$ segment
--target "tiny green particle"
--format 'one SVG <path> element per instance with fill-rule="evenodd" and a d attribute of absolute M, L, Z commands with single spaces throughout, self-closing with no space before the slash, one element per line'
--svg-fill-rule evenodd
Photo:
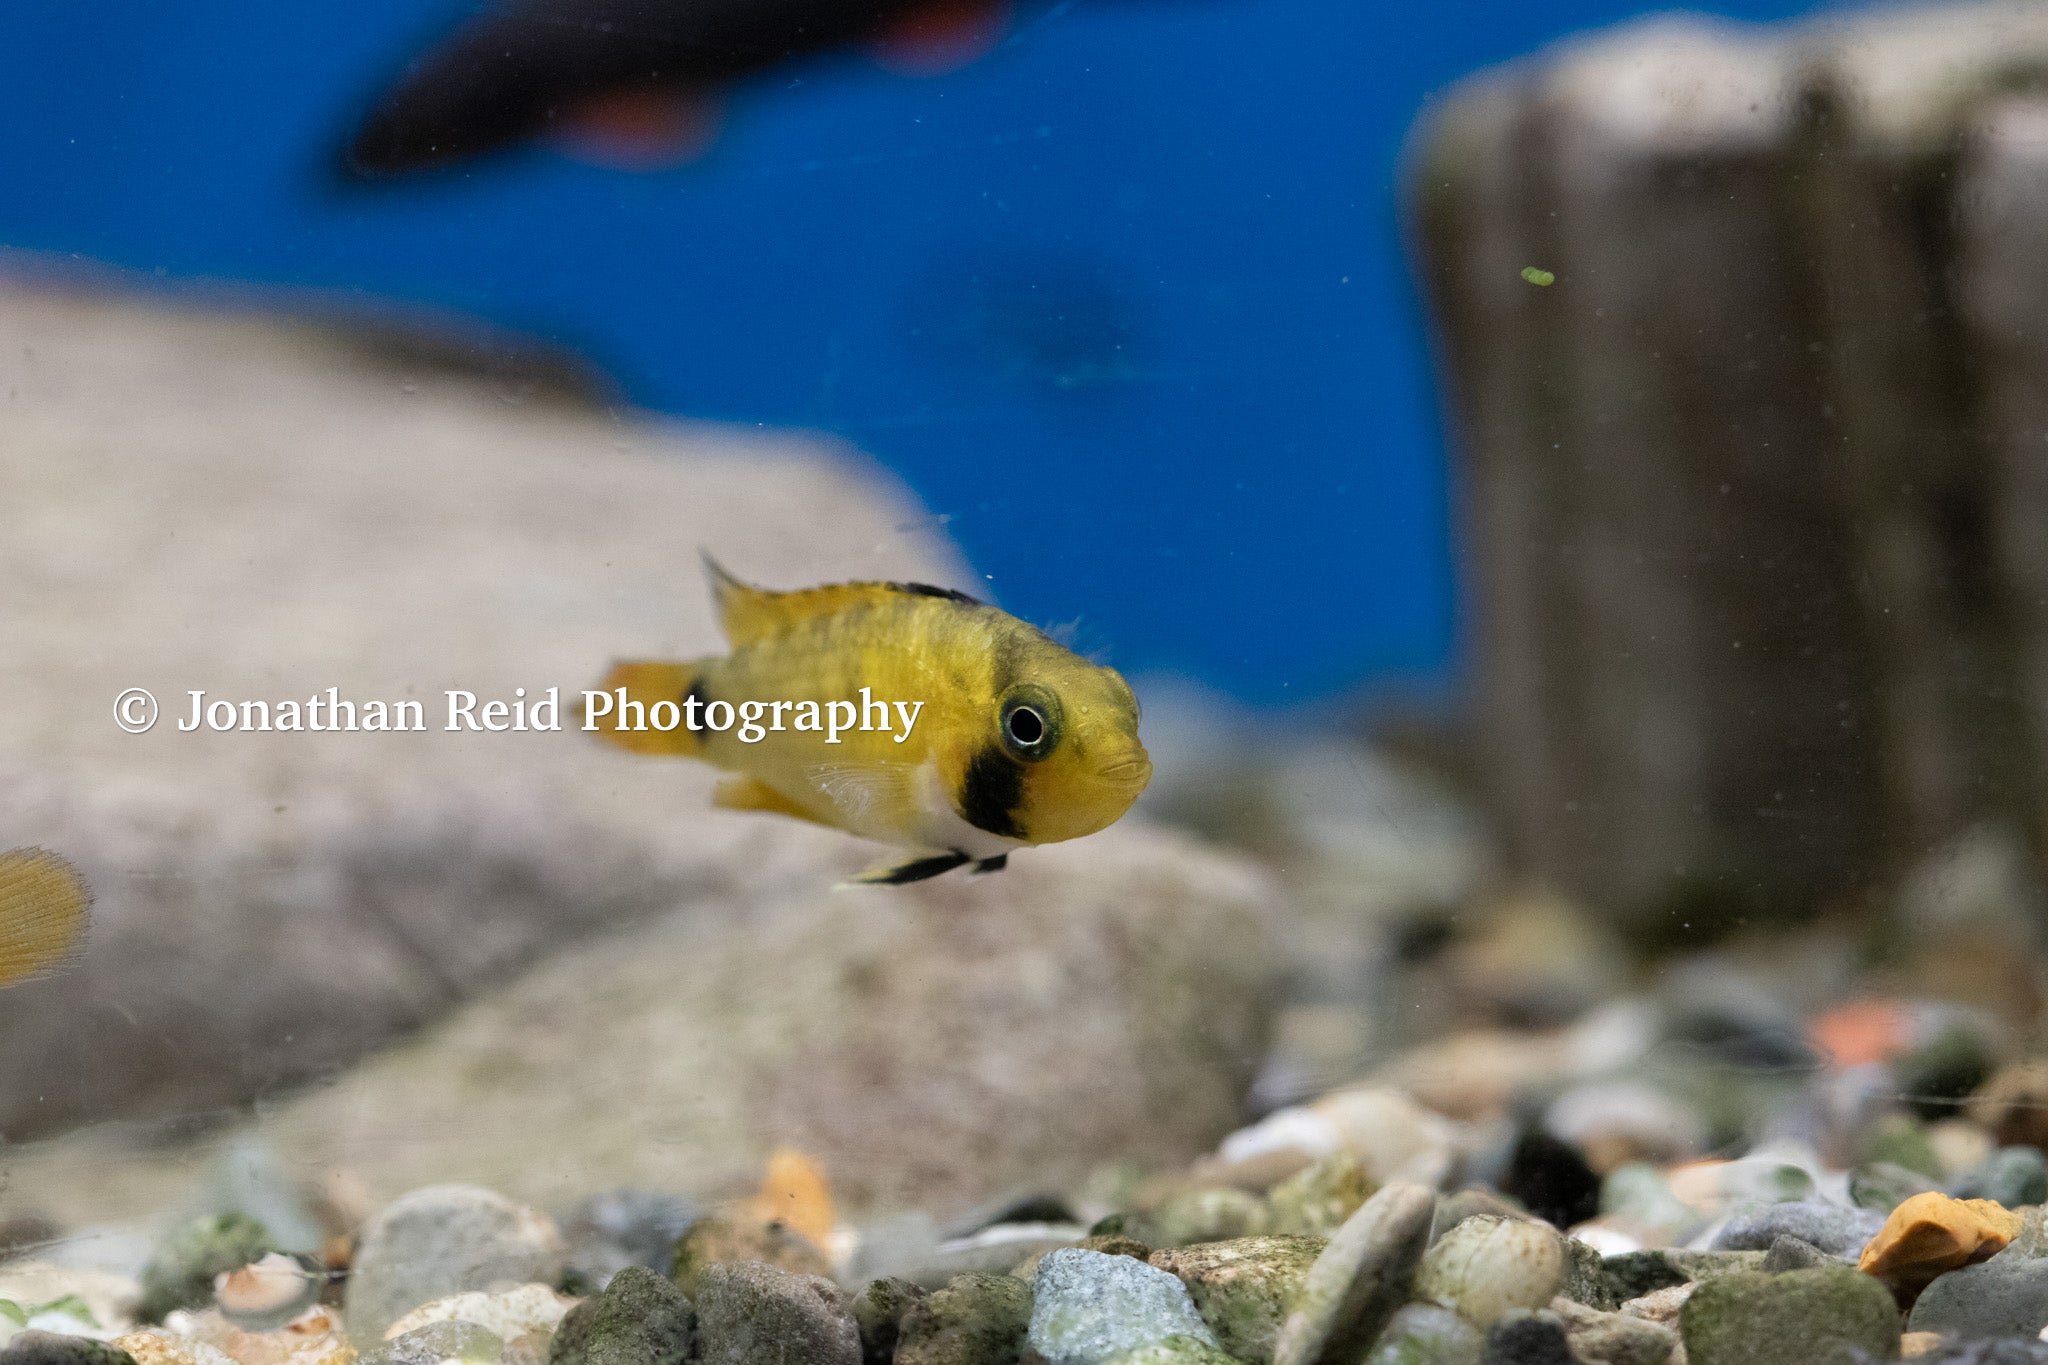
<path fill-rule="evenodd" d="M 1522 278 L 1529 283 L 1541 287 L 1546 287 L 1554 283 L 1555 277 L 1553 272 L 1533 266 L 1525 266 L 1520 273 Z"/>

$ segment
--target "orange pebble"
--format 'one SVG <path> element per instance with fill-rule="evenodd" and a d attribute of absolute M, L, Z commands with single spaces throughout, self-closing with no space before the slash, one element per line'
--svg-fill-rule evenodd
<path fill-rule="evenodd" d="M 1863 1064 L 1886 1061 L 1906 1050 L 1909 1023 L 1906 1013 L 1896 1002 L 1879 998 L 1867 998 L 1844 1003 L 1820 1015 L 1810 1025 L 1810 1038 L 1837 1066 L 1845 1068 Z"/>
<path fill-rule="evenodd" d="M 1858 1269 L 1886 1281 L 1903 1300 L 1910 1300 L 1939 1274 L 1985 1259 L 2002 1249 L 2019 1233 L 2023 1216 L 1987 1199 L 1959 1200 L 1933 1191 L 1912 1196 L 1898 1206 L 1863 1252 Z"/>
<path fill-rule="evenodd" d="M 826 1245 L 837 1220 L 828 1183 L 817 1165 L 797 1149 L 782 1147 L 771 1153 L 761 1191 L 748 1205 L 765 1218 L 778 1220 L 819 1248 Z"/>

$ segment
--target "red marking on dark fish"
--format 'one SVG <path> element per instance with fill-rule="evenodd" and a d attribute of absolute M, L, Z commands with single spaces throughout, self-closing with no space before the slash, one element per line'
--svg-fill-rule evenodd
<path fill-rule="evenodd" d="M 594 97 L 577 108 L 563 128 L 548 139 L 559 149 L 578 160 L 609 169 L 633 172 L 651 172 L 675 168 L 703 156 L 716 140 L 722 122 L 720 105 L 709 97 L 690 91 L 639 90 L 614 92 Z"/>

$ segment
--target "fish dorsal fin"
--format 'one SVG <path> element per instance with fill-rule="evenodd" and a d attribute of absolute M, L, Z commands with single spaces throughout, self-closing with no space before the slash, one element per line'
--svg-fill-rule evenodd
<path fill-rule="evenodd" d="M 880 582 L 846 583 L 793 591 L 772 591 L 739 581 L 706 553 L 704 561 L 722 628 L 732 647 L 744 647 L 818 617 L 829 616 L 865 602 L 897 594 L 930 597 L 979 606 L 978 600 L 960 591 L 918 583 Z"/>

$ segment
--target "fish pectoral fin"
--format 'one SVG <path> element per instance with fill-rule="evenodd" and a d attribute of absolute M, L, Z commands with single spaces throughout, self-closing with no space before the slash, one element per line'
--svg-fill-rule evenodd
<path fill-rule="evenodd" d="M 716 785 L 711 799 L 713 806 L 736 811 L 760 811 L 780 814 L 822 825 L 833 827 L 796 803 L 776 789 L 751 776 L 741 775 L 723 778 Z"/>
<path fill-rule="evenodd" d="M 971 871 L 971 875 L 983 875 L 1003 870 L 1007 867 L 1008 853 L 1003 853 L 977 861 Z"/>
<path fill-rule="evenodd" d="M 904 862 L 878 865 L 848 879 L 841 886 L 880 885 L 901 885 L 928 879 L 952 870 L 972 861 L 966 853 L 954 850 L 941 853 L 922 853 Z"/>
<path fill-rule="evenodd" d="M 877 763 L 838 763 L 814 765 L 806 770 L 806 778 L 831 801 L 844 828 L 855 833 L 881 833 L 883 838 L 900 837 L 895 832 L 915 827 L 911 824 L 920 813 L 916 789 L 916 765 L 881 761 Z"/>

